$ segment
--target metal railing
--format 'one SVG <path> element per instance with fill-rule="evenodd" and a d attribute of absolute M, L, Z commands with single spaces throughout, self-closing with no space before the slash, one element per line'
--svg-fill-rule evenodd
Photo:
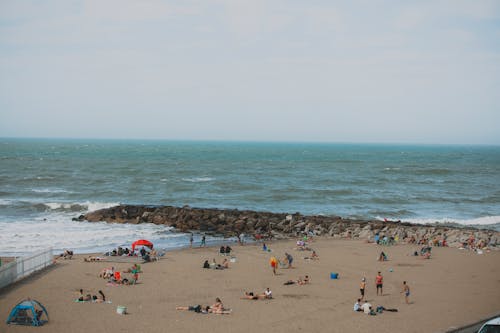
<path fill-rule="evenodd" d="M 15 259 L 15 260 L 4 265 L 0 266 L 0 289 L 25 277 L 52 264 L 53 262 L 52 247 L 35 253 L 26 257 L 19 257 Z"/>

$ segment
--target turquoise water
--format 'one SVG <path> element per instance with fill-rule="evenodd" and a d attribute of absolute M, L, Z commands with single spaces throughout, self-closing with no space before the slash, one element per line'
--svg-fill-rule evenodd
<path fill-rule="evenodd" d="M 3 252 L 23 251 L 28 246 L 39 248 L 42 241 L 41 230 L 52 230 L 56 236 L 69 232 L 68 238 L 55 245 L 57 249 L 68 247 L 90 250 L 121 242 L 117 237 L 126 238 L 144 226 L 122 227 L 103 224 L 98 238 L 91 223 L 72 222 L 71 218 L 87 211 L 119 203 L 248 209 L 278 212 L 300 212 L 304 214 L 333 214 L 345 217 L 386 218 L 417 222 L 453 222 L 465 224 L 500 226 L 500 146 L 447 146 L 271 143 L 145 141 L 17 139 L 0 139 L 0 226 L 3 231 L 0 240 L 4 244 L 7 237 L 18 237 L 20 241 Z M 163 229 L 150 228 L 143 236 L 163 235 L 166 244 L 177 244 L 186 240 Z M 21 233 L 23 226 L 38 229 L 38 237 Z M 74 239 L 83 238 L 88 243 L 84 246 Z M 127 233 L 117 227 L 130 228 Z"/>

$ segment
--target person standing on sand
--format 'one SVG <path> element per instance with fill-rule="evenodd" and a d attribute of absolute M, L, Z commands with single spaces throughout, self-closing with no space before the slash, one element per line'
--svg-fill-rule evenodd
<path fill-rule="evenodd" d="M 367 278 L 363 277 L 361 282 L 360 285 L 360 292 L 361 296 L 360 300 L 363 300 L 365 295 L 366 283 L 366 279 Z"/>
<path fill-rule="evenodd" d="M 269 262 L 272 268 L 274 276 L 275 274 L 276 276 L 276 270 L 278 263 L 277 259 L 273 256 L 274 257 L 271 257 Z"/>
<path fill-rule="evenodd" d="M 379 271 L 375 279 L 376 285 L 377 297 L 379 294 L 379 288 L 380 290 L 380 296 L 384 295 L 383 294 L 383 278 L 380 271 Z"/>
<path fill-rule="evenodd" d="M 193 233 L 191 233 L 190 236 L 190 241 L 189 239 L 190 243 L 190 248 L 192 248 L 194 239 L 193 237 Z"/>
<path fill-rule="evenodd" d="M 405 297 L 405 300 L 406 304 L 409 304 L 409 300 L 410 290 L 409 286 L 408 286 L 406 281 L 403 281 L 403 287 L 401 293 L 404 293 Z"/>
<path fill-rule="evenodd" d="M 203 235 L 201 240 L 200 247 L 205 247 L 206 245 L 206 237 L 207 236 Z"/>

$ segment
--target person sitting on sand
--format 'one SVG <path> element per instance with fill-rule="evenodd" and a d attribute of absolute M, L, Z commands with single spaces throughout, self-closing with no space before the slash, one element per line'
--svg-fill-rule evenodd
<path fill-rule="evenodd" d="M 93 302 L 100 303 L 105 302 L 106 300 L 104 293 L 103 294 L 102 290 L 100 290 L 98 291 L 99 295 L 93 295 L 92 298 Z"/>
<path fill-rule="evenodd" d="M 220 270 L 224 269 L 224 268 L 221 264 L 217 264 L 215 258 L 214 258 L 212 263 L 210 264 L 210 268 Z"/>
<path fill-rule="evenodd" d="M 359 312 L 363 311 L 361 307 L 361 299 L 357 299 L 357 301 L 354 305 L 353 309 L 355 312 Z"/>
<path fill-rule="evenodd" d="M 110 267 L 112 268 L 104 268 L 99 275 L 99 277 L 102 277 L 103 279 L 107 279 L 111 278 L 114 274 L 114 267 Z"/>
<path fill-rule="evenodd" d="M 64 253 L 60 254 L 60 258 L 61 257 L 65 259 L 72 259 L 73 253 L 73 251 L 69 250 L 65 250 Z"/>
<path fill-rule="evenodd" d="M 361 307 L 361 310 L 366 314 L 370 314 L 370 313 L 372 309 L 372 306 L 366 299 L 364 303 Z"/>
<path fill-rule="evenodd" d="M 210 269 L 210 265 L 208 261 L 209 260 L 205 260 L 204 265 L 203 263 L 203 268 L 206 269 Z"/>
<path fill-rule="evenodd" d="M 219 252 L 220 255 L 225 256 L 226 254 L 225 250 L 225 246 L 221 246 Z"/>
<path fill-rule="evenodd" d="M 263 298 L 267 299 L 271 299 L 273 298 L 272 293 L 272 292 L 268 286 L 264 292 L 263 296 L 264 296 Z"/>
<path fill-rule="evenodd" d="M 83 290 L 84 289 L 80 289 L 79 292 L 80 292 L 80 296 L 78 297 L 78 301 L 82 302 L 89 301 L 92 299 L 92 296 L 89 294 L 84 295 Z"/>
<path fill-rule="evenodd" d="M 133 273 L 133 274 L 141 272 L 141 269 L 139 265 L 138 264 L 134 264 L 133 266 L 129 268 L 125 271 L 123 272 L 128 273 Z"/>
<path fill-rule="evenodd" d="M 226 245 L 225 249 L 225 253 L 228 257 L 229 256 L 232 250 L 232 248 L 228 245 Z"/>
<path fill-rule="evenodd" d="M 222 302 L 220 298 L 219 299 L 217 296 L 216 301 L 210 308 L 211 308 L 211 313 L 218 314 L 227 314 L 231 313 L 231 310 L 229 309 L 225 309 Z"/>
<path fill-rule="evenodd" d="M 221 266 L 223 267 L 221 268 L 228 269 L 229 267 L 229 261 L 226 257 L 223 261 Z"/>
<path fill-rule="evenodd" d="M 382 251 L 379 256 L 378 261 L 387 261 L 388 259 L 386 254 Z"/>
<path fill-rule="evenodd" d="M 263 243 L 262 248 L 263 251 L 267 252 L 268 249 L 265 243 Z"/>
<path fill-rule="evenodd" d="M 311 255 L 311 259 L 316 260 L 320 259 L 319 258 L 319 257 L 315 250 L 313 250 Z"/>

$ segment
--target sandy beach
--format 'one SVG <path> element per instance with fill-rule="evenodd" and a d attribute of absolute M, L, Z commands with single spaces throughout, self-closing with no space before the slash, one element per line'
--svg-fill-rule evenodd
<path fill-rule="evenodd" d="M 260 331 L 293 332 L 442 332 L 500 313 L 500 251 L 481 254 L 455 248 L 433 248 L 430 261 L 410 255 L 420 247 L 407 245 L 381 246 L 359 240 L 317 239 L 308 245 L 319 254 L 319 260 L 305 260 L 312 252 L 296 250 L 295 240 L 268 243 L 273 252 L 263 252 L 260 244 L 240 246 L 235 244 L 232 251 L 237 260 L 226 270 L 202 269 L 203 260 L 222 262 L 223 257 L 218 255 L 218 248 L 195 248 L 168 252 L 160 261 L 143 264 L 138 284 L 133 286 L 109 286 L 98 274 L 103 268 L 112 266 L 122 271 L 132 265 L 127 263 L 83 262 L 83 255 L 76 256 L 71 260 L 58 260 L 57 264 L 43 272 L 2 290 L 0 294 L 0 332 L 25 332 L 27 327 L 4 324 L 12 307 L 24 298 L 30 297 L 44 303 L 50 315 L 50 322 L 35 330 L 42 332 L 250 332 Z M 367 280 L 366 297 L 374 307 L 396 308 L 399 312 L 386 312 L 373 316 L 353 311 L 353 305 L 359 296 L 359 284 L 364 276 Z M 233 309 L 230 315 L 200 314 L 190 311 L 177 311 L 175 306 L 206 305 L 213 304 L 216 297 L 221 297 L 225 307 Z M 286 251 L 294 257 L 293 269 L 280 269 L 275 277 L 268 263 L 271 256 L 283 257 Z M 87 293 L 96 294 L 100 289 L 112 303 L 75 303 L 80 287 Z M 245 291 L 263 292 L 267 286 L 273 291 L 274 300 L 241 300 Z M 375 296 L 375 276 L 380 270 L 384 278 L 384 296 Z M 284 285 L 285 280 L 293 280 L 308 274 L 312 282 L 307 285 Z M 404 296 L 400 293 L 404 279 L 411 289 L 410 304 L 405 304 Z M 127 306 L 128 315 L 120 315 L 115 312 L 118 305 Z M 389 261 L 380 262 L 376 259 L 382 250 L 388 255 Z M 330 279 L 330 272 L 339 273 L 339 279 Z"/>

